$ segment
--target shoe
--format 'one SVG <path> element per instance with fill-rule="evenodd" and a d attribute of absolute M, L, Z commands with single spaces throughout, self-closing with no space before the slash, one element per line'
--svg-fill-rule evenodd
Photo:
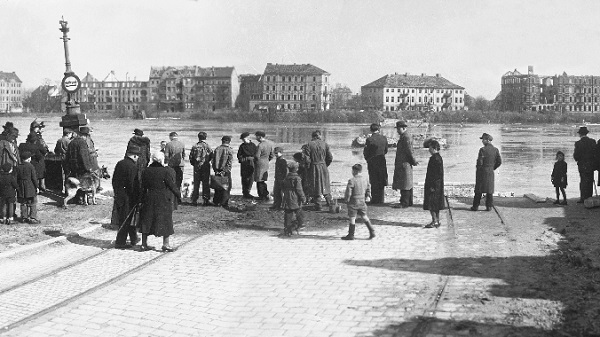
<path fill-rule="evenodd" d="M 172 252 L 175 250 L 172 247 L 168 246 L 162 246 L 161 249 L 163 252 Z"/>
<path fill-rule="evenodd" d="M 19 221 L 21 223 L 29 223 L 29 218 L 23 217 L 21 217 Z"/>
<path fill-rule="evenodd" d="M 552 203 L 554 204 L 560 204 L 560 202 L 561 201 L 557 200 Z"/>
<path fill-rule="evenodd" d="M 140 250 L 143 251 L 148 251 L 153 250 L 156 248 L 153 246 L 143 245 L 143 243 L 140 247 Z"/>
<path fill-rule="evenodd" d="M 435 224 L 435 222 L 431 221 L 433 222 L 431 222 L 428 224 L 423 227 L 425 228 L 434 228 Z"/>
<path fill-rule="evenodd" d="M 196 201 L 198 200 L 194 201 L 191 201 L 191 205 L 193 206 L 197 206 L 200 204 Z"/>
<path fill-rule="evenodd" d="M 567 205 L 567 201 L 565 200 L 561 202 L 560 205 Z"/>
<path fill-rule="evenodd" d="M 349 228 L 347 236 L 343 237 L 341 237 L 341 240 L 354 240 L 355 226 L 356 225 L 349 225 Z"/>
<path fill-rule="evenodd" d="M 138 244 L 141 240 L 142 239 L 138 238 L 133 242 L 130 242 L 132 246 L 134 246 Z"/>
<path fill-rule="evenodd" d="M 486 207 L 485 211 L 491 211 L 493 207 Z"/>
<path fill-rule="evenodd" d="M 256 198 L 254 196 L 250 194 L 243 195 L 243 198 L 246 199 L 252 199 Z"/>
<path fill-rule="evenodd" d="M 210 201 L 204 201 L 203 206 L 215 206 L 215 204 Z"/>
<path fill-rule="evenodd" d="M 269 206 L 269 210 L 276 211 L 276 210 L 280 210 L 280 206 L 276 206 L 274 205 L 270 207 Z"/>
<path fill-rule="evenodd" d="M 584 203 L 584 200 L 581 199 L 576 202 L 579 204 Z"/>
<path fill-rule="evenodd" d="M 33 218 L 29 218 L 28 221 L 29 224 L 40 224 L 41 222 L 40 220 Z"/>
<path fill-rule="evenodd" d="M 97 194 L 98 193 L 104 190 L 102 187 L 98 187 L 96 190 Z"/>
<path fill-rule="evenodd" d="M 399 203 L 394 205 L 393 204 L 392 208 L 399 209 L 407 208 L 409 206 Z"/>
<path fill-rule="evenodd" d="M 435 228 L 439 228 L 441 225 L 441 224 L 439 221 L 435 223 L 434 226 Z"/>
<path fill-rule="evenodd" d="M 128 249 L 132 248 L 132 245 L 128 244 L 115 244 L 114 247 L 116 249 Z"/>
<path fill-rule="evenodd" d="M 478 211 L 478 207 L 473 206 L 469 209 L 472 211 Z"/>

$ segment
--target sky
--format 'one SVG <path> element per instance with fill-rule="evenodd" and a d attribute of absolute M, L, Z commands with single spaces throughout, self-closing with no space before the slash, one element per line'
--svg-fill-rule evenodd
<path fill-rule="evenodd" d="M 525 74 L 530 64 L 539 75 L 552 75 L 564 72 L 576 75 L 600 75 L 600 24 L 600 1 L 508 0 L 327 0 L 277 1 L 233 0 L 226 1 L 180 0 L 0 0 L 0 71 L 16 72 L 26 88 L 35 88 L 47 80 L 60 81 L 66 68 L 59 21 L 63 16 L 70 29 L 69 51 L 73 71 L 82 79 L 88 72 L 101 81 L 114 69 L 117 79 L 148 80 L 150 66 L 234 66 L 238 74 L 262 73 L 267 63 L 296 64 L 310 63 L 330 73 L 332 83 L 341 83 L 358 93 L 361 87 L 387 74 L 400 73 L 433 75 L 437 73 L 454 83 L 464 87 L 470 95 L 492 99 L 499 93 L 501 75 L 515 69 Z"/>

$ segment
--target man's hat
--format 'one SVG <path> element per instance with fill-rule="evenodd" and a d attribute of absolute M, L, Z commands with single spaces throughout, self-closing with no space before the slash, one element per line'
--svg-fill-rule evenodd
<path fill-rule="evenodd" d="M 582 135 L 586 135 L 590 132 L 589 131 L 586 126 L 581 126 L 583 127 L 580 127 L 577 133 Z"/>
<path fill-rule="evenodd" d="M 85 135 L 89 135 L 90 131 L 90 128 L 86 126 L 82 126 L 84 127 L 80 127 L 79 131 L 80 133 Z"/>
<path fill-rule="evenodd" d="M 22 160 L 25 160 L 31 158 L 32 155 L 31 152 L 27 151 L 24 151 L 20 153 L 20 156 Z"/>
<path fill-rule="evenodd" d="M 266 137 L 266 133 L 263 131 L 256 131 L 255 134 L 255 136 Z"/>
<path fill-rule="evenodd" d="M 44 128 L 45 126 L 43 120 L 42 122 L 38 122 L 36 118 L 30 125 L 30 129 L 37 128 L 35 127 Z"/>
<path fill-rule="evenodd" d="M 178 133 L 176 132 L 170 132 L 169 135 L 169 137 L 177 137 L 178 135 Z"/>
<path fill-rule="evenodd" d="M 131 144 L 130 146 L 129 144 L 126 151 L 128 153 L 126 154 L 141 155 L 141 149 L 139 146 Z"/>
<path fill-rule="evenodd" d="M 479 138 L 483 140 L 493 141 L 493 137 L 490 135 L 486 133 L 483 133 L 481 137 Z"/>
<path fill-rule="evenodd" d="M 202 140 L 206 140 L 207 138 L 207 133 L 202 131 L 197 134 L 198 138 Z"/>
<path fill-rule="evenodd" d="M 275 147 L 274 149 L 274 153 L 284 153 L 284 151 L 282 147 Z"/>
<path fill-rule="evenodd" d="M 370 131 L 374 132 L 380 130 L 380 125 L 375 123 L 374 123 L 370 125 Z"/>
<path fill-rule="evenodd" d="M 136 130 L 135 128 L 133 134 L 140 136 L 143 136 L 144 134 L 144 132 L 140 129 L 136 128 Z"/>
<path fill-rule="evenodd" d="M 250 133 L 248 132 L 244 132 L 240 135 L 240 139 L 243 139 L 250 136 Z"/>
<path fill-rule="evenodd" d="M 231 142 L 231 137 L 229 136 L 223 136 L 221 140 L 223 142 Z"/>
<path fill-rule="evenodd" d="M 12 165 L 9 163 L 5 163 L 0 166 L 0 169 L 5 172 L 9 172 L 12 168 Z"/>
<path fill-rule="evenodd" d="M 12 122 L 8 121 L 2 126 L 6 131 L 6 129 L 10 129 L 14 128 L 14 124 Z"/>
<path fill-rule="evenodd" d="M 396 124 L 395 128 L 407 128 L 408 126 L 405 121 L 397 121 Z"/>

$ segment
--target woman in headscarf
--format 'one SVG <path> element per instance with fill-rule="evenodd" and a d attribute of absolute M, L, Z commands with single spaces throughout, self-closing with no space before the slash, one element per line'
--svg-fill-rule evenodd
<path fill-rule="evenodd" d="M 142 175 L 142 206 L 140 212 L 140 220 L 139 224 L 142 235 L 142 250 L 150 250 L 154 248 L 147 245 L 147 241 L 148 235 L 152 234 L 158 237 L 162 236 L 163 240 L 162 251 L 171 252 L 174 250 L 169 243 L 169 237 L 174 233 L 172 216 L 174 201 L 175 198 L 180 199 L 180 191 L 176 188 L 174 176 L 169 168 L 164 166 L 164 153 L 157 151 L 152 154 L 151 159 L 151 163 L 144 171 Z"/>

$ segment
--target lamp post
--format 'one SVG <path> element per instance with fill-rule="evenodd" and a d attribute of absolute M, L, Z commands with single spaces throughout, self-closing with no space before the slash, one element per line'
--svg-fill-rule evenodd
<path fill-rule="evenodd" d="M 62 17 L 59 23 L 61 26 L 60 31 L 64 34 L 61 38 L 64 44 L 65 62 L 66 69 L 61 84 L 63 89 L 67 94 L 67 98 L 65 103 L 66 115 L 63 116 L 59 125 L 64 128 L 79 129 L 79 127 L 89 124 L 89 120 L 87 119 L 85 114 L 81 114 L 80 106 L 73 98 L 81 86 L 81 82 L 78 76 L 72 71 L 69 54 L 68 41 L 70 40 L 67 35 L 69 29 L 67 26 L 67 22 Z"/>

